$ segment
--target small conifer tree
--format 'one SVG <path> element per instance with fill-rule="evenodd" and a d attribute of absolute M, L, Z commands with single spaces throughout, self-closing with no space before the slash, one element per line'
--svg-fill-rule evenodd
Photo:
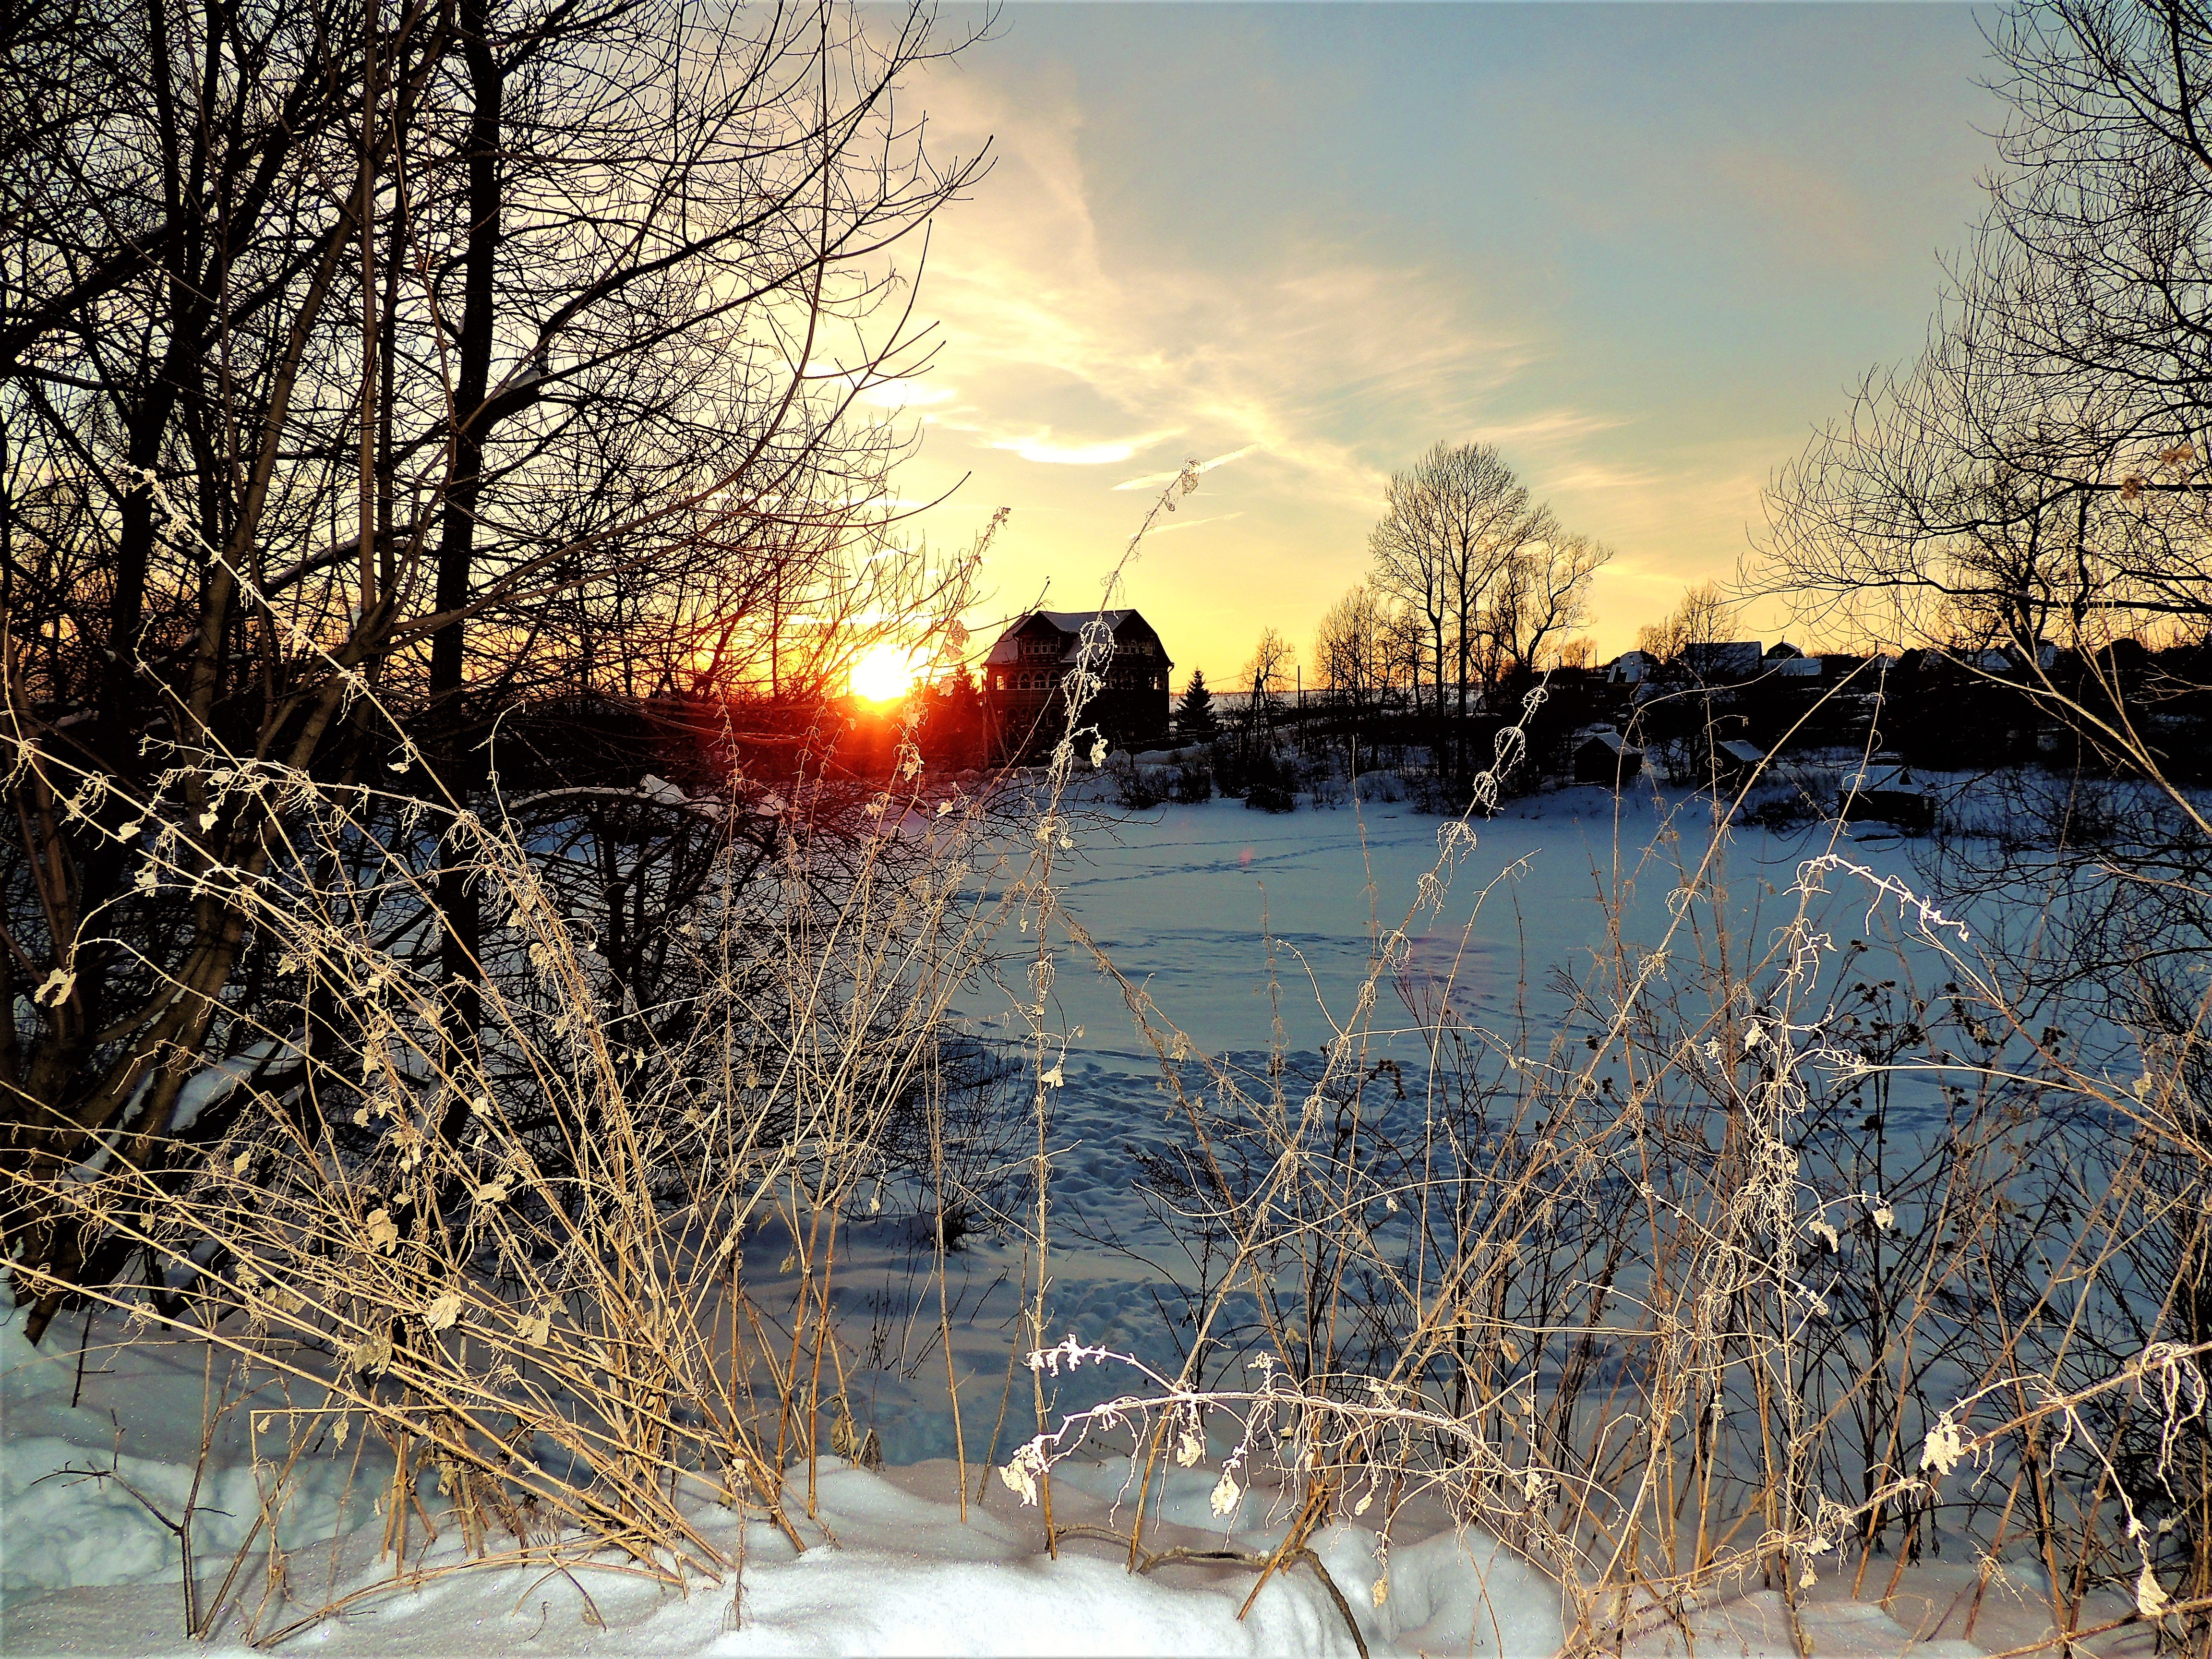
<path fill-rule="evenodd" d="M 1175 725 L 1178 740 L 1187 743 L 1208 741 L 1218 734 L 1218 723 L 1213 708 L 1212 697 L 1201 670 L 1194 668 L 1185 692 L 1177 705 Z"/>

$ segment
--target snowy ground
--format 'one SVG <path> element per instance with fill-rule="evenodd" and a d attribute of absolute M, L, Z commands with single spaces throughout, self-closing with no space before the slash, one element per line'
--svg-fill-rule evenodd
<path fill-rule="evenodd" d="M 940 1355 L 899 1376 L 922 1337 L 909 1235 L 890 1216 L 856 1247 L 846 1311 L 890 1358 L 871 1407 L 891 1469 L 826 1474 L 803 1555 L 764 1523 L 722 1510 L 702 1525 L 745 1557 L 740 1581 L 678 1596 L 613 1568 L 578 1579 L 527 1565 L 439 1574 L 459 1558 L 450 1535 L 413 1565 L 433 1573 L 420 1587 L 374 1590 L 393 1571 L 376 1559 L 375 1459 L 314 1470 L 280 1522 L 295 1611 L 355 1590 L 373 1592 L 287 1644 L 362 1653 L 1353 1653 L 1345 1615 L 1307 1566 L 1276 1577 L 1239 1623 L 1253 1572 L 1236 1564 L 1180 1564 L 1136 1577 L 1113 1545 L 1081 1540 L 1046 1558 L 1036 1518 L 994 1479 L 979 1485 L 1010 1346 L 1014 1248 L 979 1239 L 957 1262 L 970 1512 L 958 1510 Z M 1377 935 L 1397 927 L 1438 848 L 1438 820 L 1386 803 L 1274 817 L 1225 802 L 1160 809 L 1089 841 L 1060 867 L 1069 908 L 1199 1047 L 1218 1055 L 1263 1050 L 1278 989 L 1286 1044 L 1310 1056 L 1349 1006 Z M 94 1325 L 82 1364 L 68 1321 L 34 1356 L 9 1320 L 0 1329 L 5 1418 L 0 1437 L 0 1651 L 183 1653 L 177 1538 L 149 1510 L 181 1515 L 204 1421 L 201 1358 L 181 1350 L 118 1349 L 114 1318 Z M 1548 969 L 1585 965 L 1618 848 L 1632 859 L 1662 827 L 1651 802 L 1577 789 L 1517 805 L 1479 829 L 1441 912 L 1417 932 L 1416 963 L 1454 973 L 1462 1010 L 1499 1024 L 1546 1018 Z M 1054 1019 L 1072 1031 L 1056 1125 L 1055 1204 L 1093 1240 L 1059 1254 L 1049 1323 L 1172 1369 L 1146 1216 L 1132 1191 L 1127 1147 L 1161 1130 L 1156 1066 L 1114 987 L 1063 954 Z M 1550 1654 L 1564 1630 L 1558 1587 L 1486 1538 L 1414 1510 L 1400 1516 L 1381 1603 L 1374 1534 L 1340 1525 L 1316 1543 L 1370 1652 Z M 1826 1583 L 1798 1620 L 1815 1653 L 1942 1659 L 2034 1641 L 2048 1622 L 2034 1600 L 2000 1589 L 1985 1597 L 1972 1646 L 1960 1643 L 1971 1567 L 1929 1562 L 1908 1573 L 1886 1610 Z M 1631 1651 L 1741 1655 L 1795 1652 L 1778 1596 L 1752 1585 L 1725 1602 L 1652 1620 Z M 247 1410 L 215 1449 L 194 1540 L 201 1595 L 210 1599 L 259 1510 Z M 1266 1550 L 1283 1535 L 1263 1488 L 1224 1521 L 1207 1511 L 1212 1473 L 1177 1472 L 1149 1547 Z M 1735 926 L 1754 933 L 1785 915 L 1796 866 L 1826 841 L 1738 830 L 1726 866 Z M 1056 1519 L 1126 1528 L 1125 1470 L 1106 1464 L 1062 1468 Z M 1638 880 L 1627 909 L 1630 931 L 1648 939 L 1666 926 L 1671 865 Z M 1872 894 L 1835 878 L 1829 921 L 1840 938 L 1862 932 Z M 1845 849 L 1880 875 L 1905 873 L 1899 843 L 1876 830 Z M 222 1640 L 241 1641 L 266 1579 L 258 1569 Z M 780 1241 L 747 1242 L 748 1272 L 772 1276 Z M 1681 848 L 1694 860 L 1706 825 L 1691 806 Z M 257 1610 L 263 1637 L 293 1616 L 276 1602 Z"/>

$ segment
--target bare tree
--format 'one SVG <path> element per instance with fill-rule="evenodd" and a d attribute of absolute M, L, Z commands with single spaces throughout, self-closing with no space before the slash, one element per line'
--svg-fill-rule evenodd
<path fill-rule="evenodd" d="M 2009 104 L 1979 231 L 1951 266 L 1923 353 L 1908 368 L 1869 374 L 1846 416 L 1819 434 L 1771 486 L 1764 580 L 1814 625 L 1889 647 L 1928 647 L 1948 689 L 1984 677 L 1979 694 L 2029 700 L 2043 717 L 2081 738 L 2088 775 L 2051 778 L 2026 768 L 1991 781 L 1985 801 L 1923 870 L 1939 894 L 1970 893 L 1998 923 L 1981 941 L 2053 1043 L 2065 1031 L 2122 1031 L 2144 1068 L 2172 1066 L 2175 1083 L 2142 1125 L 2195 1164 L 2212 1114 L 2203 970 L 2212 918 L 2212 816 L 2182 776 L 2204 747 L 2212 671 L 2212 497 L 2206 471 L 2212 414 L 2212 18 L 2189 0 L 2025 0 L 1989 26 L 2000 91 Z M 2170 1441 L 2124 1425 L 2134 1449 L 2101 1465 L 2068 1550 L 2109 1551 L 2123 1576 L 2181 1573 L 2180 1597 L 2212 1593 L 2212 1492 L 2201 1425 Z M 2185 1345 L 2212 1336 L 2202 1212 L 2179 1206 L 2145 1235 L 2160 1261 L 2159 1331 Z M 2154 1543 L 2116 1536 L 2102 1521 L 2112 1490 L 2149 1489 L 2153 1467 L 2172 1528 Z M 2209 1629 L 2194 1601 L 2176 1643 L 2202 1647 Z M 2053 1477 L 2033 1494 L 2040 1512 L 2053 1513 Z"/>
<path fill-rule="evenodd" d="M 1612 549 L 1588 535 L 1569 535 L 1554 529 L 1544 539 L 1530 543 L 1510 562 L 1490 611 L 1489 629 L 1506 674 L 1524 676 L 1534 672 L 1545 643 L 1583 626 L 1589 619 L 1589 589 L 1595 574 L 1612 556 Z"/>
<path fill-rule="evenodd" d="M 1436 713 L 1441 718 L 1449 672 L 1455 712 L 1455 774 L 1463 778 L 1468 771 L 1467 723 L 1471 690 L 1487 662 L 1494 670 L 1497 654 L 1486 620 L 1514 562 L 1530 545 L 1554 533 L 1548 509 L 1531 503 L 1529 493 L 1493 446 L 1439 443 L 1410 469 L 1393 475 L 1386 489 L 1384 517 L 1370 536 L 1377 580 L 1395 596 L 1419 609 L 1429 622 Z"/>
<path fill-rule="evenodd" d="M 1351 769 L 1359 771 L 1361 736 L 1373 729 L 1399 679 L 1401 643 L 1409 631 L 1402 627 L 1405 613 L 1367 584 L 1352 587 L 1324 613 L 1317 628 L 1314 654 L 1317 677 L 1333 709 L 1344 721 Z"/>
<path fill-rule="evenodd" d="M 1296 648 L 1273 626 L 1263 628 L 1252 656 L 1243 669 L 1240 682 L 1247 698 L 1243 720 L 1249 744 L 1257 741 L 1262 732 L 1271 732 L 1276 718 L 1279 698 L 1291 688 L 1296 663 Z"/>
<path fill-rule="evenodd" d="M 1735 626 L 1735 609 L 1717 583 L 1710 581 L 1686 586 L 1676 609 L 1661 623 L 1643 625 L 1638 632 L 1638 647 L 1664 665 L 1680 662 L 1692 647 L 1717 644 L 1728 641 Z"/>
<path fill-rule="evenodd" d="M 827 672 L 858 618 L 915 608 L 945 576 L 896 556 L 886 476 L 900 440 L 847 412 L 867 387 L 927 362 L 890 250 L 977 170 L 935 165 L 896 96 L 902 77 L 944 47 L 921 11 L 867 25 L 833 0 L 760 17 L 628 0 L 538 8 L 505 0 L 376 3 L 92 0 L 62 15 L 11 13 L 0 263 L 0 578 L 12 839 L 0 855 L 0 1085 L 13 1105 L 2 1157 L 12 1166 L 77 1160 L 94 1136 L 149 1164 L 190 1155 L 173 1110 L 185 1078 L 234 1045 L 238 1009 L 270 971 L 240 912 L 211 889 L 186 906 L 133 885 L 143 839 L 185 836 L 209 871 L 256 882 L 313 878 L 288 866 L 282 801 L 231 788 L 241 757 L 290 766 L 304 784 L 438 804 L 455 830 L 413 847 L 426 906 L 378 921 L 380 938 L 441 964 L 457 1042 L 468 1042 L 484 951 L 477 897 L 455 842 L 487 785 L 495 723 L 532 698 L 662 690 L 702 669 L 723 685 L 777 678 L 796 636 L 805 675 Z M 83 1267 L 84 1242 L 38 1217 L 8 1215 L 5 1231 L 65 1279 Z"/>

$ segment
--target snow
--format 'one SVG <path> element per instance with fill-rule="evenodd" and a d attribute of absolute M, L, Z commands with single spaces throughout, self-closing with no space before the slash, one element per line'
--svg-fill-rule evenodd
<path fill-rule="evenodd" d="M 1306 1564 L 1275 1574 L 1240 1622 L 1255 1572 L 1238 1563 L 1178 1564 L 1132 1575 L 1124 1547 L 1081 1538 L 1046 1553 L 1037 1515 L 970 1462 L 963 1521 L 943 1396 L 887 1378 L 871 1406 L 892 1468 L 878 1473 L 824 1462 L 803 1554 L 766 1523 L 708 1506 L 701 1530 L 743 1565 L 738 1583 L 676 1593 L 633 1574 L 460 1565 L 457 1528 L 408 1566 L 434 1574 L 421 1586 L 368 1595 L 293 1642 L 344 1653 L 1089 1653 L 1352 1654 L 1343 1613 Z M 1310 1057 L 1350 1011 L 1378 939 L 1397 927 L 1439 849 L 1439 820 L 1383 803 L 1275 817 L 1224 800 L 1133 818 L 1062 864 L 1067 908 L 1197 1046 L 1218 1055 L 1263 1049 L 1279 994 L 1283 1041 Z M 9 1316 L 0 1335 L 0 1651 L 210 1654 L 181 1633 L 178 1539 L 123 1483 L 173 1516 L 181 1514 L 199 1455 L 206 1377 L 196 1352 L 161 1343 L 118 1346 L 114 1315 L 98 1323 L 77 1407 L 79 1357 L 68 1320 L 34 1352 Z M 1465 1013 L 1504 1023 L 1544 1012 L 1547 969 L 1587 964 L 1597 895 L 1658 831 L 1672 803 L 1589 787 L 1514 804 L 1462 844 L 1449 901 L 1409 926 L 1414 965 L 1450 970 Z M 1551 1655 L 1566 1631 L 1559 1586 L 1508 1548 L 1433 1508 L 1400 1514 L 1389 1547 L 1362 1526 L 1334 1524 L 1311 1540 L 1373 1654 Z M 1054 1018 L 1067 1030 L 1054 1200 L 1097 1237 L 1141 1237 L 1148 1223 L 1129 1180 L 1127 1147 L 1159 1131 L 1157 1064 L 1115 985 L 1064 953 Z M 281 1520 L 297 1600 L 261 1632 L 331 1598 L 391 1579 L 373 1506 L 380 1451 L 309 1467 Z M 1158 1285 L 1127 1255 L 1096 1245 L 1059 1252 L 1049 1324 L 1175 1367 Z M 1147 1547 L 1270 1551 L 1285 1534 L 1281 1494 L 1261 1487 L 1218 1520 L 1207 1500 L 1218 1476 L 1207 1467 L 1168 1472 L 1146 1524 Z M 211 1449 L 194 1528 L 195 1575 L 210 1595 L 259 1513 L 261 1489 L 244 1411 L 230 1413 Z M 987 1448 L 1008 1343 L 1004 1249 L 980 1241 L 956 1266 L 976 1293 L 960 1346 L 970 1459 Z M 1817 1654 L 1960 1659 L 1981 1649 L 1948 1634 L 1942 1612 L 1907 1622 L 1830 1588 L 1797 1620 Z M 1726 873 L 1740 937 L 1756 937 L 1790 911 L 1798 864 L 1827 848 L 1827 827 L 1808 837 L 1737 831 Z M 1701 1651 L 1795 1656 L 1787 1614 L 1774 1592 L 1748 1586 L 1683 1616 Z M 1134 1492 L 1126 1461 L 1062 1464 L 1054 1477 L 1057 1522 L 1126 1529 Z M 1621 893 L 1629 936 L 1649 944 L 1668 926 L 1672 872 L 1663 865 Z M 1839 937 L 1864 930 L 1869 893 L 1840 882 L 1818 908 Z M 902 1243 L 890 1218 L 854 1243 L 855 1267 L 896 1273 Z M 1628 1650 L 1654 1659 L 1683 1652 L 1680 1626 L 1655 1619 Z M 1845 849 L 1877 876 L 1906 876 L 1904 852 L 1887 839 Z M 2040 1634 L 2033 1607 L 1984 1620 L 1984 1640 Z M 766 1278 L 782 1243 L 747 1241 L 747 1271 Z M 198 1108 L 236 1082 L 222 1069 L 187 1085 Z M 1690 820 L 1683 843 L 1696 858 L 1704 823 Z M 240 1640 L 243 1614 L 228 1620 L 221 1640 Z M 1070 1387 L 1059 1409 L 1092 1403 Z"/>

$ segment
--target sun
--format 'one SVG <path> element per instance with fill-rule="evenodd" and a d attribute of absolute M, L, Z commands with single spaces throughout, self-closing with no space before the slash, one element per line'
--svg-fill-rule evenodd
<path fill-rule="evenodd" d="M 860 657 L 848 673 L 852 693 L 870 702 L 893 702 L 905 696 L 913 685 L 921 662 L 921 653 L 910 647 L 887 642 L 873 646 Z"/>

